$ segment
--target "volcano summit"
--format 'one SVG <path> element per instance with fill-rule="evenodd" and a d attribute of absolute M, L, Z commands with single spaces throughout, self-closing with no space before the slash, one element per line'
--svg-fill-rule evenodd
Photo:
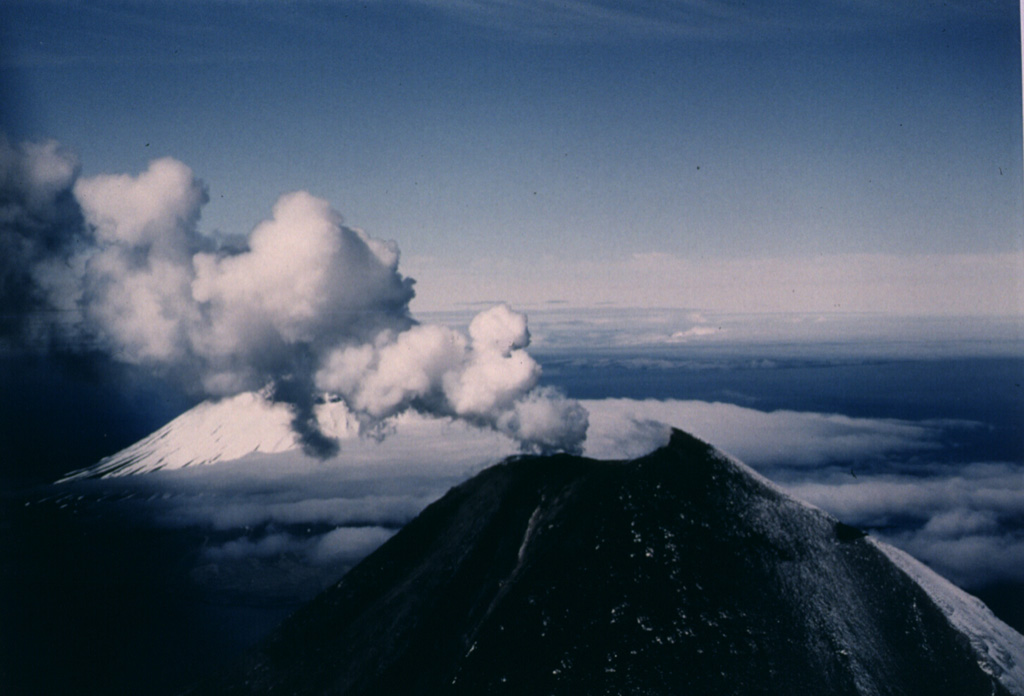
<path fill-rule="evenodd" d="M 993 616 L 983 605 L 905 555 L 786 495 L 754 472 L 693 437 L 675 430 L 668 445 L 633 462 L 602 462 L 565 455 L 511 458 L 453 489 L 339 581 L 291 617 L 236 668 L 189 693 L 393 694 L 809 694 L 1024 694 L 1024 638 Z"/>

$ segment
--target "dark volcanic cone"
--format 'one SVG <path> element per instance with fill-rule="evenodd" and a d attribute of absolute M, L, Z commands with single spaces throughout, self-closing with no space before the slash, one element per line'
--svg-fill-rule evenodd
<path fill-rule="evenodd" d="M 986 694 L 1008 694 L 992 665 L 979 666 L 979 655 L 922 588 L 861 533 L 788 496 L 702 442 L 676 431 L 669 445 L 634 462 L 599 462 L 568 456 L 518 458 L 492 468 L 448 493 L 335 585 L 288 620 L 235 671 L 192 692 L 198 694 L 678 694 Z"/>

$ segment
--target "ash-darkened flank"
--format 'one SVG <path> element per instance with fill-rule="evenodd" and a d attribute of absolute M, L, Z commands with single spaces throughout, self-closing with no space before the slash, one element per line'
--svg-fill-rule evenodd
<path fill-rule="evenodd" d="M 192 694 L 821 694 L 1004 694 L 1021 692 L 1024 639 L 992 616 L 982 605 L 903 556 L 816 509 L 796 501 L 699 440 L 675 430 L 669 445 L 631 462 L 602 462 L 564 455 L 513 458 L 450 491 L 332 587 L 294 615 L 233 670 L 192 690 Z"/>

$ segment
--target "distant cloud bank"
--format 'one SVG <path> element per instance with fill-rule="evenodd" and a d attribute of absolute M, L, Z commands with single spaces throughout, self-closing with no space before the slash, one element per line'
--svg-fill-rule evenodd
<path fill-rule="evenodd" d="M 451 309 L 452 298 L 502 296 L 521 306 L 547 306 L 554 299 L 576 307 L 694 307 L 711 312 L 736 313 L 873 313 L 883 316 L 1024 316 L 1021 286 L 1024 275 L 1024 255 L 1013 252 L 941 254 L 844 253 L 779 257 L 723 257 L 693 258 L 658 252 L 602 261 L 542 257 L 513 277 L 500 274 L 485 277 L 471 269 L 452 267 L 440 259 L 410 259 L 407 265 L 424 278 L 417 302 L 418 311 Z"/>

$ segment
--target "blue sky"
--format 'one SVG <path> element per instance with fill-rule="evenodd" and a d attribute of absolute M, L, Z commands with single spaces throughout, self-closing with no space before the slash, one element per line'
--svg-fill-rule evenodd
<path fill-rule="evenodd" d="M 1024 314 L 1020 280 L 1024 256 L 1019 8 L 1011 3 L 913 3 L 896 11 L 872 2 L 768 3 L 567 3 L 131 2 L 15 2 L 2 8 L 2 128 L 12 141 L 54 138 L 77 152 L 85 175 L 140 172 L 156 156 L 179 158 L 209 185 L 200 228 L 206 233 L 248 234 L 282 193 L 302 189 L 329 200 L 350 224 L 399 243 L 403 271 L 418 280 L 414 312 L 499 299 L 530 307 L 550 302 L 708 308 L 721 311 L 879 311 L 896 314 Z"/>

